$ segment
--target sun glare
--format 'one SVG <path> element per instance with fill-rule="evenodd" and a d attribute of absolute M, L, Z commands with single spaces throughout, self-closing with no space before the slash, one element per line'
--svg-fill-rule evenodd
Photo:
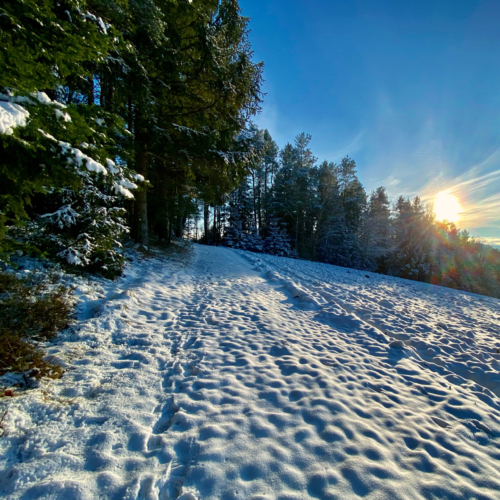
<path fill-rule="evenodd" d="M 436 219 L 440 221 L 446 220 L 455 223 L 459 221 L 462 209 L 458 200 L 455 196 L 451 194 L 447 191 L 439 192 L 435 197 L 434 204 L 434 210 L 436 215 Z"/>

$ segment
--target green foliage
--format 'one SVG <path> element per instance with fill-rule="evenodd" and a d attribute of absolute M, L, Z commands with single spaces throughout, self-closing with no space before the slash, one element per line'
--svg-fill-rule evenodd
<path fill-rule="evenodd" d="M 30 0 L 8 0 L 0 8 L 0 92 L 0 102 L 30 114 L 24 124 L 0 133 L 0 257 L 5 259 L 10 252 L 22 245 L 46 254 L 62 258 L 65 262 L 107 275 L 115 275 L 120 272 L 123 260 L 119 251 L 119 240 L 128 230 L 123 219 L 123 195 L 129 199 L 137 181 L 125 164 L 130 161 L 131 135 L 122 119 L 94 103 L 95 68 L 103 64 L 119 42 L 116 31 L 101 18 L 89 11 L 90 7 L 86 2 L 45 0 L 34 2 Z M 118 157 L 120 165 L 113 163 Z"/>
<path fill-rule="evenodd" d="M 123 260 L 116 248 L 122 235 L 128 232 L 118 194 L 132 196 L 128 190 L 134 187 L 134 174 L 124 166 L 118 166 L 109 159 L 119 155 L 122 160 L 128 156 L 122 147 L 129 138 L 121 120 L 96 106 L 62 105 L 39 96 L 5 96 L 11 102 L 21 102 L 31 116 L 26 126 L 14 128 L 12 135 L 0 134 L 0 147 L 4 154 L 0 160 L 0 210 L 3 215 L 3 225 L 0 229 L 4 235 L 0 247 L 4 255 L 20 244 L 36 247 L 50 255 L 57 255 L 69 263 L 108 275 L 115 275 L 120 272 Z"/>
<path fill-rule="evenodd" d="M 159 237 L 170 239 L 171 228 L 181 225 L 180 221 L 187 216 L 190 205 L 182 202 L 185 196 L 196 197 L 212 203 L 222 194 L 231 190 L 243 176 L 251 154 L 245 139 L 236 137 L 245 126 L 248 118 L 259 110 L 262 65 L 251 62 L 252 53 L 248 41 L 248 19 L 241 17 L 237 0 L 209 1 L 193 0 L 165 1 L 141 0 L 125 4 L 109 1 L 98 2 L 98 10 L 120 33 L 122 38 L 112 58 L 98 70 L 101 105 L 121 115 L 135 136 L 134 147 L 135 169 L 152 181 L 149 213 L 145 208 L 146 196 L 141 194 L 136 201 L 133 227 L 135 236 L 145 244 L 147 218 Z"/>
<path fill-rule="evenodd" d="M 82 78 L 92 79 L 92 75 L 86 67 L 88 62 L 103 61 L 112 44 L 112 36 L 106 36 L 109 29 L 105 23 L 87 11 L 86 1 L 63 0 L 9 0 L 1 3 L 0 12 L 0 47 L 0 87 L 9 88 L 30 92 L 48 89 L 53 90 L 60 85 L 65 85 L 70 78 L 76 75 Z"/>
<path fill-rule="evenodd" d="M 175 228 L 180 235 L 185 218 L 194 213 L 193 197 L 211 202 L 224 196 L 241 180 L 254 153 L 248 138 L 240 134 L 250 116 L 259 110 L 262 64 L 254 64 L 248 38 L 248 19 L 241 16 L 237 0 L 134 0 L 93 0 L 89 3 L 71 0 L 7 0 L 0 9 L 0 100 L 11 106 L 21 106 L 29 115 L 28 119 L 0 135 L 0 251 L 2 258 L 23 244 L 64 261 L 112 277 L 120 271 L 123 260 L 118 247 L 130 221 L 137 237 L 146 245 L 148 225 L 147 190 L 153 202 L 148 216 L 158 236 L 169 240 Z M 126 206 L 120 196 L 126 196 L 141 183 L 133 206 Z M 127 222 L 123 208 L 131 208 Z M 152 184 L 142 183 L 146 176 L 152 180 Z M 137 178 L 131 168 L 143 175 Z"/>

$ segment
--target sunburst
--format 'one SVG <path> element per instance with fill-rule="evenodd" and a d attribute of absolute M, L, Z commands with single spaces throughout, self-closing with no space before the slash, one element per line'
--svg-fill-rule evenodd
<path fill-rule="evenodd" d="M 434 203 L 434 211 L 436 215 L 436 219 L 440 221 L 448 220 L 446 221 L 457 223 L 460 219 L 460 215 L 462 211 L 462 208 L 457 197 L 449 193 L 449 191 L 442 191 L 435 196 Z"/>

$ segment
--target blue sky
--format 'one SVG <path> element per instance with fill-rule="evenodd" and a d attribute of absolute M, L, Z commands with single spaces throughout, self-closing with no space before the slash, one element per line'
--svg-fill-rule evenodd
<path fill-rule="evenodd" d="M 429 200 L 437 192 L 448 189 L 458 197 L 464 210 L 460 226 L 491 243 L 500 243 L 500 0 L 240 0 L 243 14 L 251 18 L 251 42 L 257 59 L 265 62 L 266 95 L 262 114 L 255 120 L 258 125 L 269 130 L 280 147 L 303 131 L 313 135 L 311 146 L 319 160 L 339 161 L 346 153 L 357 161 L 360 179 L 369 191 L 383 184 L 393 199 L 399 195 L 419 195 Z"/>

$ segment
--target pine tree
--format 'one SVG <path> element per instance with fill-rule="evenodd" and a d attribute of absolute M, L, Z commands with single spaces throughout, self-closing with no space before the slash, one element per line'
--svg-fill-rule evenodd
<path fill-rule="evenodd" d="M 366 194 L 357 176 L 355 161 L 348 157 L 344 157 L 340 164 L 335 166 L 335 175 L 338 193 L 338 200 L 330 211 L 328 219 L 324 224 L 323 234 L 319 246 L 319 254 L 322 261 L 337 265 L 358 268 L 364 268 L 366 265 L 361 253 L 359 235 L 362 219 L 366 206 Z"/>
<path fill-rule="evenodd" d="M 314 165 L 316 160 L 309 147 L 311 136 L 303 133 L 295 137 L 295 145 L 287 144 L 280 154 L 280 167 L 277 174 L 274 189 L 274 209 L 273 214 L 285 223 L 292 242 L 292 246 L 302 257 L 311 257 L 312 251 L 310 244 L 314 225 L 314 215 L 316 203 L 315 196 L 316 191 L 314 185 Z"/>
<path fill-rule="evenodd" d="M 341 240 L 339 230 L 342 226 L 342 204 L 338 179 L 338 167 L 333 163 L 325 161 L 319 167 L 316 172 L 317 182 L 316 180 L 317 188 L 316 227 L 314 235 L 314 258 L 328 262 L 332 255 L 338 253 L 336 247 Z"/>
<path fill-rule="evenodd" d="M 263 200 L 263 214 L 262 218 L 265 222 L 264 230 L 263 234 L 265 235 L 271 219 L 274 199 L 274 182 L 278 168 L 278 159 L 279 149 L 276 143 L 272 138 L 270 134 L 267 130 L 264 130 L 263 135 L 264 143 L 261 160 L 262 164 L 264 191 L 262 196 Z"/>
<path fill-rule="evenodd" d="M 429 281 L 431 272 L 431 256 L 434 216 L 429 208 L 425 208 L 417 195 L 412 201 L 408 198 L 399 197 L 393 209 L 394 213 L 395 248 L 387 261 L 384 272 L 405 278 L 423 281 Z"/>
<path fill-rule="evenodd" d="M 228 225 L 225 230 L 224 244 L 232 248 L 236 248 L 246 250 L 250 250 L 250 236 L 253 225 L 252 202 L 250 192 L 250 188 L 248 184 L 248 180 L 245 178 L 237 189 L 230 195 L 229 208 L 229 216 Z"/>

